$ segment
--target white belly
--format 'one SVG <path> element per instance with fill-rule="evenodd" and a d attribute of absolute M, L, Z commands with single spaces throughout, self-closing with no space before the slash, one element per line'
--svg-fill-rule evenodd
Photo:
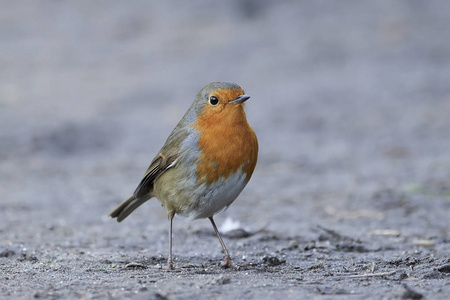
<path fill-rule="evenodd" d="M 212 185 L 202 184 L 194 193 L 194 197 L 195 201 L 182 212 L 180 213 L 191 219 L 205 218 L 210 217 L 228 207 L 237 197 L 246 185 L 246 176 L 240 169 L 236 173 L 232 174 L 227 178 L 223 178 L 211 184 Z"/>

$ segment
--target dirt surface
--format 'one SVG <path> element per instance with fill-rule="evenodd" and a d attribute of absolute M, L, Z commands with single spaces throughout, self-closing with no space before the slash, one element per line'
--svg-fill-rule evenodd
<path fill-rule="evenodd" d="M 254 299 L 339 299 L 448 299 L 450 292 L 450 1 L 236 1 L 209 1 L 128 1 L 3 1 L 0 19 L 0 298 L 12 299 Z M 232 81 L 240 84 L 252 97 L 247 103 L 247 115 L 260 140 L 260 156 L 253 178 L 231 208 L 215 217 L 234 260 L 232 269 L 221 269 L 222 251 L 208 220 L 188 221 L 176 216 L 174 239 L 175 271 L 165 269 L 168 251 L 168 221 L 157 199 L 146 204 L 120 225 L 106 216 L 111 209 L 133 192 L 149 163 L 201 88 L 211 81 Z"/>

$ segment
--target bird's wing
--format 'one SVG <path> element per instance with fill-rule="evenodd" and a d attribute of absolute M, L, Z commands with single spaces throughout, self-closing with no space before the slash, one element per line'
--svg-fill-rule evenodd
<path fill-rule="evenodd" d="M 152 190 L 154 181 L 166 171 L 176 165 L 179 151 L 181 143 L 188 134 L 188 131 L 176 127 L 167 140 L 165 144 L 158 154 L 152 161 L 145 174 L 143 178 L 137 187 L 134 193 L 134 197 L 138 199 L 148 194 Z"/>

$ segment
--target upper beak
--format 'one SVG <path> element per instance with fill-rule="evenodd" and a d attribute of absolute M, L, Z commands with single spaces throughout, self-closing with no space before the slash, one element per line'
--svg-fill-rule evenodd
<path fill-rule="evenodd" d="M 229 101 L 229 103 L 236 104 L 242 103 L 249 99 L 251 97 L 248 95 L 239 95 L 235 100 Z"/>

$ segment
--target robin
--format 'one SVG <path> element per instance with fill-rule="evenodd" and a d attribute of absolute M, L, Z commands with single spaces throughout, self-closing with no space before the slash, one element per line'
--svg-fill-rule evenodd
<path fill-rule="evenodd" d="M 213 219 L 214 215 L 230 206 L 247 184 L 251 177 L 257 162 L 258 150 L 258 142 L 254 131 L 247 121 L 243 103 L 250 98 L 239 85 L 233 83 L 219 82 L 213 82 L 201 89 L 193 103 L 181 120 L 169 136 L 164 145 L 151 163 L 132 196 L 117 206 L 109 215 L 121 222 L 138 207 L 151 198 L 156 197 L 166 209 L 170 223 L 169 228 L 169 248 L 168 267 L 173 269 L 172 248 L 172 233 L 173 217 L 177 214 L 193 219 L 208 218 L 212 225 L 219 240 L 225 255 L 225 261 L 222 267 L 229 267 L 231 263 L 231 258 Z"/>

